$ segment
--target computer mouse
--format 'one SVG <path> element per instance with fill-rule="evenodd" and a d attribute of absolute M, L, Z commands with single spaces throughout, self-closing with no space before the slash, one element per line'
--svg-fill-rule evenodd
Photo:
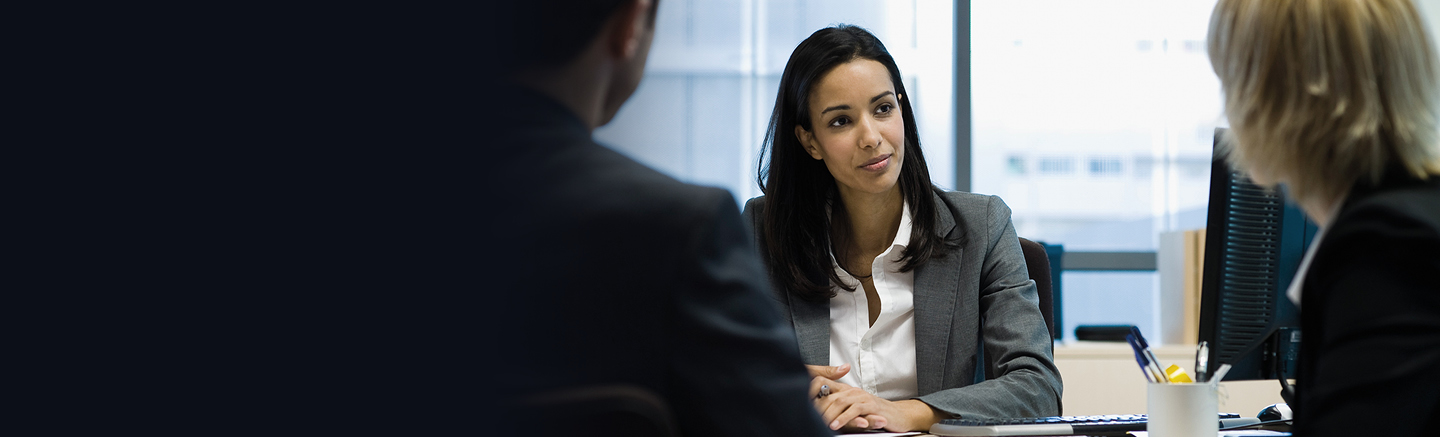
<path fill-rule="evenodd" d="M 1288 420 L 1292 420 L 1292 412 L 1287 403 L 1277 403 L 1266 407 L 1257 414 L 1257 418 L 1263 421 Z"/>

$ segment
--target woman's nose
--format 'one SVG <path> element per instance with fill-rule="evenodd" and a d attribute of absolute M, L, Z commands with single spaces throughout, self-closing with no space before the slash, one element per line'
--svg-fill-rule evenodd
<path fill-rule="evenodd" d="M 863 117 L 859 123 L 859 135 L 858 139 L 860 148 L 877 148 L 882 139 L 879 133 L 878 127 L 875 120 L 869 117 Z"/>

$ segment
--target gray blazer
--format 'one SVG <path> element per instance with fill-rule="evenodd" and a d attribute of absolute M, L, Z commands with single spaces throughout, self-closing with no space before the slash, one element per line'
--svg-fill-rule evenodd
<path fill-rule="evenodd" d="M 1009 209 L 999 197 L 937 190 L 938 234 L 959 247 L 940 258 L 933 258 L 915 269 L 914 311 L 919 399 L 930 406 L 961 417 L 1041 417 L 1061 414 L 1061 378 L 1052 358 L 1052 340 L 1040 313 L 1034 280 L 1030 280 Z M 829 366 L 829 304 L 800 299 L 782 290 L 777 290 L 782 312 L 795 329 L 804 363 Z M 744 216 L 755 229 L 759 229 L 764 196 L 747 201 Z M 983 374 L 976 366 L 983 359 Z"/>

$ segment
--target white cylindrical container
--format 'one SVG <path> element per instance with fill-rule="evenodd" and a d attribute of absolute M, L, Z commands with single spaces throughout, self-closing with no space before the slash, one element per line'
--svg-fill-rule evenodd
<path fill-rule="evenodd" d="M 1206 383 L 1149 383 L 1147 390 L 1147 432 L 1150 437 L 1213 437 L 1217 435 L 1219 426 L 1216 386 Z"/>

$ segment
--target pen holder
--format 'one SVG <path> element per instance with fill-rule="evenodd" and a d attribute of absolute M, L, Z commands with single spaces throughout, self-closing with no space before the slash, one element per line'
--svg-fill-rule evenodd
<path fill-rule="evenodd" d="M 1217 435 L 1219 425 L 1216 386 L 1208 383 L 1149 383 L 1147 390 L 1147 434 L 1156 437 L 1213 437 Z"/>

